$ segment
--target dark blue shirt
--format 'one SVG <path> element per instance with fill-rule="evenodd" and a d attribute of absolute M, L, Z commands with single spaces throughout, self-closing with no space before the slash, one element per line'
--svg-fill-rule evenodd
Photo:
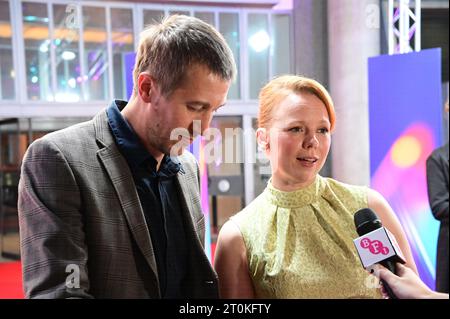
<path fill-rule="evenodd" d="M 157 162 L 149 153 L 140 141 L 137 135 L 119 111 L 127 105 L 126 101 L 114 100 L 107 110 L 108 122 L 120 151 L 127 161 L 133 176 L 137 191 L 152 240 L 158 270 L 161 298 L 184 298 L 189 297 L 182 287 L 187 274 L 188 260 L 186 240 L 181 209 L 178 185 L 175 177 L 179 172 L 184 173 L 181 163 L 175 158 L 165 155 L 157 171 Z"/>

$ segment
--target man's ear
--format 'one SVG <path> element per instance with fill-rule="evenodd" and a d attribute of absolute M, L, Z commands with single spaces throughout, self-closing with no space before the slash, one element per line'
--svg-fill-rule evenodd
<path fill-rule="evenodd" d="M 138 93 L 141 99 L 146 103 L 150 103 L 151 101 L 152 92 L 154 89 L 154 82 L 151 76 L 146 72 L 143 72 L 139 74 L 138 79 Z"/>
<path fill-rule="evenodd" d="M 270 149 L 269 136 L 268 132 L 267 132 L 266 128 L 258 128 L 256 132 L 256 136 L 258 145 L 261 150 L 267 151 Z"/>

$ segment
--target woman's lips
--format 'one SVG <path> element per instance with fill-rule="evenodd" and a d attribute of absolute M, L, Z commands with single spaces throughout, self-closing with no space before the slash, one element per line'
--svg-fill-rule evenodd
<path fill-rule="evenodd" d="M 316 157 L 298 157 L 297 159 L 300 163 L 302 166 L 307 167 L 313 167 L 316 163 L 318 160 L 318 158 Z"/>

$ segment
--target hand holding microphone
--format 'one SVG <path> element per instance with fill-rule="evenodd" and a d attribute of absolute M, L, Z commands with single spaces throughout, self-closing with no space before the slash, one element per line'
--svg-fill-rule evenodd
<path fill-rule="evenodd" d="M 426 284 L 421 281 L 420 277 L 415 274 L 411 269 L 399 263 L 397 265 L 397 276 L 382 266 L 376 265 L 373 267 L 375 276 L 389 283 L 390 287 L 397 297 L 403 299 L 450 299 L 448 294 L 432 291 Z"/>
<path fill-rule="evenodd" d="M 377 215 L 369 208 L 364 208 L 355 213 L 354 218 L 355 226 L 359 237 L 354 240 L 354 243 L 364 268 L 367 269 L 373 265 L 378 263 L 389 269 L 392 273 L 396 274 L 396 263 L 405 263 L 405 259 L 393 235 L 387 229 L 383 227 L 381 222 Z M 387 283 L 382 278 L 381 281 L 388 296 L 392 299 L 397 299 L 397 298 Z"/>

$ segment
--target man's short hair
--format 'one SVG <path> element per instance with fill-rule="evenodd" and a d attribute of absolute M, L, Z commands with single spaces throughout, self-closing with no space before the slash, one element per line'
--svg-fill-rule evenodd
<path fill-rule="evenodd" d="M 232 52 L 222 35 L 212 26 L 197 18 L 181 15 L 174 15 L 164 19 L 161 23 L 148 26 L 141 32 L 133 75 L 134 86 L 133 91 L 137 94 L 138 77 L 141 72 L 148 72 L 158 83 L 164 96 L 168 96 L 182 84 L 189 67 L 195 64 L 205 65 L 211 72 L 225 81 L 234 80 L 236 73 L 236 68 Z"/>

